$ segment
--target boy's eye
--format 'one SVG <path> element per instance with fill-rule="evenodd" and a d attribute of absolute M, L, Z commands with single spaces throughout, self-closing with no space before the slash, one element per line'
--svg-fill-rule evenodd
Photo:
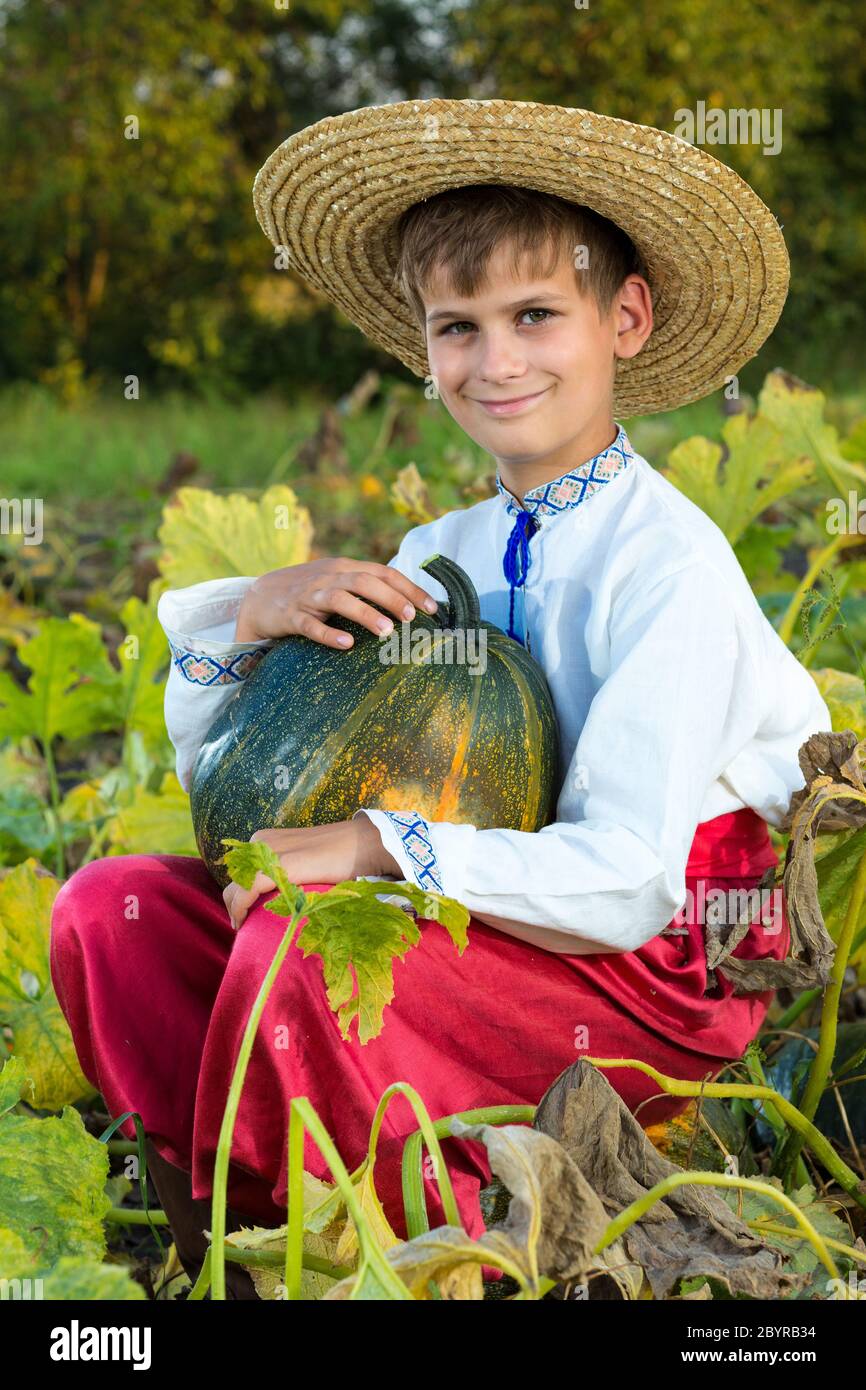
<path fill-rule="evenodd" d="M 536 315 L 540 314 L 546 317 L 534 322 L 544 322 L 547 318 L 554 317 L 554 312 L 547 309 L 539 307 L 540 308 L 531 308 L 523 311 L 520 318 L 524 318 L 528 315 Z M 453 323 L 445 326 L 440 332 L 440 336 L 451 333 L 453 329 L 471 328 L 476 326 L 469 321 L 457 321 Z M 458 334 L 455 336 L 462 336 L 462 334 Z"/>

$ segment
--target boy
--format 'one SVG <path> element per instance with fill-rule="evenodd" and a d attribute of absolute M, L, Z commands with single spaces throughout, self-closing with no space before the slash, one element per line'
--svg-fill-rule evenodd
<path fill-rule="evenodd" d="M 771 993 L 735 996 L 729 980 L 709 978 L 702 922 L 672 923 L 695 888 L 752 888 L 777 857 L 768 837 L 800 783 L 798 747 L 831 720 L 814 683 L 767 622 L 723 533 L 634 450 L 615 414 L 666 409 L 710 391 L 754 353 L 779 316 L 787 284 L 787 261 L 777 224 L 746 184 L 712 158 L 665 133 L 587 113 L 509 102 L 430 102 L 367 109 L 317 123 L 276 150 L 256 178 L 256 213 L 272 240 L 367 333 L 433 382 L 446 409 L 497 462 L 497 496 L 409 531 L 389 566 L 342 557 L 163 593 L 158 610 L 173 652 L 165 715 L 183 785 L 209 725 L 274 639 L 293 632 L 337 648 L 344 636 L 326 621 L 337 612 L 375 631 L 445 593 L 418 566 L 434 551 L 453 557 L 475 582 L 483 616 L 525 643 L 545 670 L 558 715 L 564 777 L 554 822 L 535 834 L 437 821 L 417 811 L 366 807 L 337 825 L 256 832 L 278 851 L 291 880 L 312 888 L 363 875 L 412 879 L 459 899 L 472 911 L 468 950 L 459 961 L 440 929 L 429 926 L 402 964 L 382 1034 L 364 1047 L 340 1041 L 315 959 L 290 951 L 263 1017 L 235 1128 L 230 1201 L 267 1225 L 284 1220 L 287 1110 L 292 1095 L 309 1096 L 349 1167 L 362 1159 L 377 1097 L 397 1078 L 415 1084 L 434 1117 L 480 1105 L 534 1103 L 580 1050 L 596 1056 L 639 1057 L 669 1074 L 695 1080 L 738 1058 L 763 1021 Z M 165 1164 L 192 1176 L 191 1197 L 206 1198 L 230 1072 L 246 1019 L 282 928 L 261 904 L 271 880 L 219 892 L 198 860 L 177 856 L 127 856 L 86 865 L 58 895 L 52 934 L 52 974 L 85 1070 L 114 1112 L 138 1108 Z M 380 1139 L 375 1181 L 389 1221 L 403 1235 L 399 1157 L 415 1119 L 390 1107 Z M 470 1236 L 483 1229 L 476 1193 L 490 1175 L 485 1156 L 447 1140 L 455 1192 Z M 623 1067 L 607 1077 L 645 1125 L 682 1110 L 642 1073 Z M 146 970 L 160 1017 L 173 1019 L 170 1047 L 155 1037 L 147 1001 L 111 1017 L 124 974 Z M 778 910 L 771 924 L 754 922 L 734 953 L 744 959 L 785 956 L 789 924 Z M 147 900 L 149 930 L 134 947 L 106 924 L 132 881 Z M 266 1041 L 288 1020 L 293 1049 L 276 1054 Z M 304 1167 L 325 1178 L 322 1156 L 308 1140 Z M 432 1223 L 441 1212 L 435 1182 L 426 1182 Z"/>

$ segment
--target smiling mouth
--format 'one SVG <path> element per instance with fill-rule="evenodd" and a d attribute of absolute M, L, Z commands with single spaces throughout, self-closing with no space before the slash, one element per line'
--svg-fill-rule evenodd
<path fill-rule="evenodd" d="M 545 394 L 549 387 L 542 390 L 525 396 L 499 401 L 474 398 L 476 403 L 480 405 L 492 415 L 506 415 L 514 413 L 526 406 L 531 404 Z"/>

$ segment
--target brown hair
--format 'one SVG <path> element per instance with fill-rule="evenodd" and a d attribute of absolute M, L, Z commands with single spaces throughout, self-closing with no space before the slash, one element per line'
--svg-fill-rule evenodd
<path fill-rule="evenodd" d="M 420 292 L 437 266 L 443 266 L 457 295 L 471 296 L 487 284 L 486 266 L 494 249 L 503 242 L 511 243 L 511 268 L 516 277 L 523 255 L 528 254 L 531 273 L 545 278 L 553 274 L 563 254 L 573 260 L 575 246 L 587 246 L 588 268 L 574 270 L 579 293 L 594 295 L 602 318 L 609 312 L 615 295 L 628 275 L 635 272 L 649 279 L 645 262 L 629 236 L 618 225 L 589 208 L 551 194 L 514 185 L 478 184 L 447 189 L 409 207 L 396 224 L 401 245 L 395 278 L 409 300 L 424 331 L 425 311 Z"/>

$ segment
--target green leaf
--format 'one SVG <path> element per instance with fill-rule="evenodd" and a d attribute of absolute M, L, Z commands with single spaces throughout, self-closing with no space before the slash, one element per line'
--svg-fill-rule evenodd
<path fill-rule="evenodd" d="M 0 863 L 15 864 L 30 855 L 39 858 L 48 857 L 56 838 L 54 830 L 50 824 L 44 800 L 24 787 L 0 782 Z"/>
<path fill-rule="evenodd" d="M 31 670 L 26 691 L 21 689 L 7 672 L 0 671 L 0 735 L 19 739 L 32 734 L 45 746 L 58 736 L 72 739 L 119 725 L 120 720 L 119 677 L 111 664 L 102 641 L 100 626 L 77 612 L 68 619 L 49 618 L 42 625 L 38 633 L 19 648 L 18 657 Z"/>
<path fill-rule="evenodd" d="M 678 444 L 669 455 L 665 476 L 715 521 L 732 545 L 739 541 L 750 524 L 769 507 L 800 487 L 812 477 L 813 464 L 801 451 L 793 457 L 781 433 L 769 419 L 759 414 L 750 420 L 744 413 L 728 418 L 721 432 L 729 453 L 721 473 L 722 447 L 699 435 Z"/>
<path fill-rule="evenodd" d="M 782 1209 L 778 1203 L 764 1194 L 746 1189 L 719 1189 L 718 1193 L 735 1212 L 741 1213 L 743 1221 L 760 1224 L 752 1226 L 754 1234 L 764 1242 L 785 1252 L 789 1259 L 788 1269 L 793 1273 L 808 1272 L 819 1265 L 818 1255 L 790 1214 Z M 851 1244 L 849 1228 L 830 1208 L 825 1201 L 815 1200 L 815 1190 L 809 1183 L 788 1194 L 820 1235 L 847 1244 Z M 842 1274 L 852 1262 L 840 1252 L 833 1250 L 833 1258 Z M 790 1236 L 761 1230 L 761 1222 L 790 1228 Z M 762 1179 L 782 1192 L 783 1188 L 779 1178 L 773 1176 Z M 821 1266 L 822 1278 L 829 1277 Z"/>
<path fill-rule="evenodd" d="M 22 1281 L 21 1297 L 68 1301 L 140 1301 L 147 1298 L 143 1287 L 133 1279 L 129 1268 L 77 1256 L 63 1255 L 53 1267 L 44 1267 L 14 1231 L 0 1228 L 0 1279 Z"/>
<path fill-rule="evenodd" d="M 826 399 L 823 393 L 780 369 L 768 373 L 758 399 L 758 413 L 774 424 L 782 437 L 784 452 L 788 455 L 807 455 L 824 473 L 841 497 L 841 483 L 852 479 L 866 483 L 866 468 L 845 458 L 840 448 L 838 430 L 824 420 Z"/>
<path fill-rule="evenodd" d="M 44 1268 L 52 1266 L 64 1254 L 100 1261 L 105 1251 L 103 1221 L 110 1204 L 104 1189 L 109 1167 L 107 1148 L 86 1132 L 80 1113 L 68 1105 L 60 1115 L 41 1119 L 9 1113 L 0 1119 L 0 1226 L 14 1232 Z"/>
<path fill-rule="evenodd" d="M 383 1010 L 394 998 L 393 961 L 404 956 L 422 938 L 419 926 L 399 907 L 377 900 L 376 891 L 414 896 L 411 885 L 349 881 L 322 893 L 307 893 L 305 908 L 308 918 L 296 941 L 305 954 L 315 953 L 321 956 L 329 1005 L 337 1014 L 343 1038 L 349 1041 L 349 1026 L 354 1018 L 358 1023 L 358 1037 L 361 1045 L 378 1035 L 383 1026 Z M 455 901 L 417 890 L 417 901 L 424 910 L 421 914 L 442 922 L 457 945 L 460 955 L 465 947 L 469 912 Z"/>
<path fill-rule="evenodd" d="M 382 901 L 378 895 L 406 897 L 420 916 L 444 925 L 461 955 L 467 944 L 468 910 L 453 899 L 425 891 L 412 884 L 388 881 L 348 880 L 322 892 L 304 893 L 302 888 L 290 883 L 275 851 L 266 842 L 225 839 L 229 848 L 224 858 L 232 880 L 249 889 L 260 870 L 275 883 L 280 893 L 264 906 L 274 914 L 291 917 L 302 911 L 307 920 L 294 942 L 307 954 L 315 953 L 321 956 L 329 1005 L 337 1014 L 343 1038 L 348 1042 L 350 1022 L 357 1017 L 359 1042 L 363 1043 L 378 1035 L 383 1026 L 383 1009 L 393 998 L 393 962 L 420 941 L 420 929 L 401 907 Z"/>
<path fill-rule="evenodd" d="M 359 895 L 349 900 L 344 898 L 333 903 L 328 910 L 322 907 L 304 926 L 296 942 L 306 955 L 316 953 L 321 957 L 329 1005 L 337 1014 L 342 1036 L 348 1042 L 350 1022 L 357 1017 L 359 1041 L 363 1044 L 382 1030 L 384 1008 L 393 998 L 393 960 L 404 956 L 420 938 L 420 928 L 400 909 Z"/>
<path fill-rule="evenodd" d="M 10 1056 L 0 1070 L 0 1117 L 17 1105 L 22 1098 L 33 1106 L 33 1084 L 27 1073 L 23 1060 L 16 1056 Z M 27 1095 L 23 1095 L 26 1089 Z"/>
<path fill-rule="evenodd" d="M 866 738 L 866 688 L 860 676 L 830 668 L 810 672 L 830 712 L 833 730 L 839 732 L 849 728 L 856 733 L 858 740 Z"/>
<path fill-rule="evenodd" d="M 117 654 L 120 665 L 120 714 L 125 733 L 137 732 L 141 734 L 147 751 L 154 754 L 162 750 L 166 742 L 164 715 L 164 677 L 170 656 L 162 628 L 157 618 L 156 607 L 133 596 L 128 599 L 120 613 L 126 635 L 119 644 Z"/>
<path fill-rule="evenodd" d="M 0 1278 L 9 1280 L 31 1278 L 35 1275 L 36 1264 L 33 1255 L 19 1235 L 7 1227 L 0 1226 Z"/>
<path fill-rule="evenodd" d="M 165 772 L 158 792 L 150 792 L 140 785 L 136 787 L 128 804 L 119 807 L 108 823 L 107 833 L 112 853 L 127 854 L 168 854 L 196 856 L 198 852 L 191 817 L 188 794 L 181 786 L 174 771 Z"/>
<path fill-rule="evenodd" d="M 794 526 L 772 526 L 756 522 L 749 526 L 734 548 L 736 556 L 755 593 L 769 593 L 792 592 L 799 582 L 794 574 L 782 569 L 783 552 L 793 539 L 798 529 Z"/>
<path fill-rule="evenodd" d="M 44 1280 L 44 1297 L 51 1300 L 76 1302 L 83 1301 L 140 1301 L 148 1299 L 145 1290 L 133 1277 L 129 1269 L 123 1266 L 64 1256 L 51 1268 L 39 1274 Z"/>
<path fill-rule="evenodd" d="M 50 976 L 49 948 L 51 908 L 61 884 L 31 858 L 0 877 L 0 1022 L 12 1029 L 13 1053 L 21 1059 L 34 1084 L 33 1098 L 27 1101 L 38 1109 L 58 1109 L 64 1104 L 96 1094 L 80 1070 L 70 1030 L 56 998 Z"/>
<path fill-rule="evenodd" d="M 334 906 L 343 898 L 369 897 L 378 900 L 379 895 L 393 896 L 408 899 L 419 917 L 437 922 L 445 927 L 458 949 L 458 954 L 462 954 L 468 943 L 467 929 L 471 913 L 456 900 L 434 892 L 429 892 L 408 881 L 374 880 L 347 880 L 325 893 L 314 892 L 307 895 L 308 905 L 319 899 L 328 899 L 323 906 Z"/>
<path fill-rule="evenodd" d="M 158 560 L 160 571 L 173 588 L 227 576 L 257 576 L 277 568 L 298 564 L 308 560 L 313 527 L 308 509 L 300 505 L 293 489 L 280 483 L 266 489 L 256 501 L 236 492 L 225 497 L 202 488 L 182 487 L 176 492 L 174 501 L 165 507 L 158 537 L 164 548 Z"/>
<path fill-rule="evenodd" d="M 866 416 L 862 416 L 855 422 L 845 439 L 840 446 L 840 452 L 845 459 L 851 461 L 861 461 L 866 460 Z"/>
<path fill-rule="evenodd" d="M 227 837 L 221 842 L 229 847 L 221 862 L 225 863 L 231 877 L 235 882 L 246 889 L 250 889 L 258 871 L 264 873 L 285 893 L 295 885 L 290 885 L 278 856 L 271 846 L 262 841 L 244 841 L 231 837 Z"/>
<path fill-rule="evenodd" d="M 815 860 L 819 903 L 827 930 L 834 941 L 838 939 L 848 908 L 858 871 L 866 850 L 866 827 L 857 830 L 842 832 L 836 844 Z M 866 923 L 866 902 L 864 902 L 855 929 L 856 934 Z"/>

